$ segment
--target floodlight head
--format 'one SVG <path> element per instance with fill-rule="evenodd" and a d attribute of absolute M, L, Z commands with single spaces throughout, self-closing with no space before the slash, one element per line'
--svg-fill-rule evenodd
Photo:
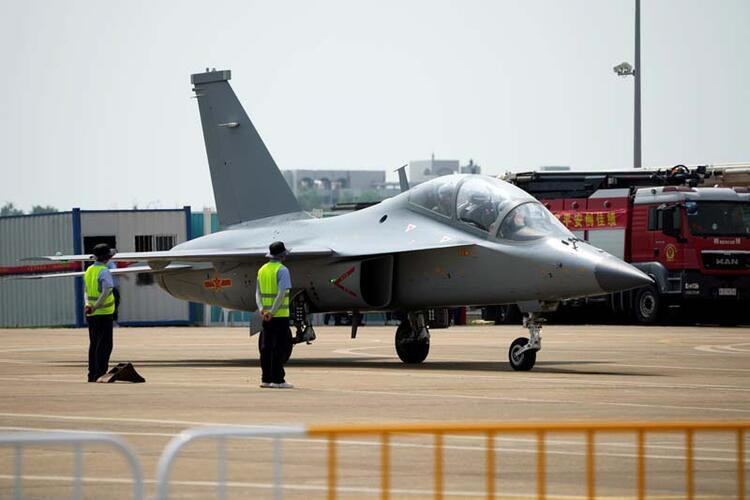
<path fill-rule="evenodd" d="M 623 62 L 612 69 L 618 76 L 623 76 L 634 75 L 635 72 L 633 67 L 627 62 Z"/>

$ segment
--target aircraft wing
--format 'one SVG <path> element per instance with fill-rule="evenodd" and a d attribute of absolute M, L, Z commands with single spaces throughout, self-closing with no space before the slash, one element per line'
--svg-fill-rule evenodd
<path fill-rule="evenodd" d="M 413 252 L 453 248 L 475 246 L 474 242 L 451 240 L 453 241 L 419 242 L 415 241 L 403 242 L 385 242 L 377 247 L 366 248 L 355 246 L 344 248 L 334 254 L 338 257 L 347 258 L 353 258 L 374 256 L 386 254 L 395 254 L 409 252 Z"/>
<path fill-rule="evenodd" d="M 160 269 L 154 269 L 146 265 L 133 266 L 114 269 L 110 270 L 110 273 L 115 276 L 139 273 L 155 273 L 189 269 L 193 267 L 185 264 L 171 264 L 164 268 Z M 74 271 L 72 272 L 68 272 L 15 276 L 14 279 L 37 279 L 63 277 L 73 277 L 84 276 L 85 271 Z"/>
<path fill-rule="evenodd" d="M 368 217 L 367 222 L 362 222 L 352 213 L 353 220 L 348 220 L 348 216 L 333 217 L 325 221 L 331 226 L 319 235 L 314 235 L 315 244 L 324 244 L 333 248 L 335 257 L 344 258 L 355 258 L 381 255 L 431 251 L 473 246 L 482 241 L 460 229 L 417 213 L 395 209 L 388 209 L 390 216 L 385 224 L 381 223 L 374 227 Z M 296 241 L 290 241 L 286 244 L 294 251 Z"/>
<path fill-rule="evenodd" d="M 263 258 L 268 251 L 267 247 L 257 248 L 234 249 L 230 250 L 218 249 L 175 250 L 147 252 L 118 252 L 111 260 L 115 261 L 180 262 L 200 262 L 233 261 L 245 259 L 252 259 Z M 295 246 L 290 253 L 289 258 L 302 257 L 328 256 L 334 253 L 330 248 L 310 246 Z M 93 255 L 56 255 L 54 256 L 44 256 L 28 258 L 23 260 L 70 261 L 94 261 Z"/>

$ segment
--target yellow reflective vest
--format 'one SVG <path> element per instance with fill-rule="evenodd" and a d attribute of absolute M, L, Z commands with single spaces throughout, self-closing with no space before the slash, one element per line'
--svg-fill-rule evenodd
<path fill-rule="evenodd" d="M 87 296 L 87 303 L 93 306 L 99 298 L 100 294 L 98 278 L 100 273 L 108 267 L 104 264 L 96 262 L 85 271 L 84 279 Z M 111 289 L 100 307 L 87 316 L 104 315 L 110 315 L 114 314 L 115 308 L 115 300 Z"/>
<path fill-rule="evenodd" d="M 277 278 L 278 272 L 283 266 L 279 261 L 269 261 L 259 269 L 257 278 L 261 296 L 261 308 L 268 311 L 272 308 L 275 298 L 278 293 L 278 282 Z M 289 289 L 286 289 L 283 302 L 281 306 L 273 315 L 274 318 L 289 318 Z"/>

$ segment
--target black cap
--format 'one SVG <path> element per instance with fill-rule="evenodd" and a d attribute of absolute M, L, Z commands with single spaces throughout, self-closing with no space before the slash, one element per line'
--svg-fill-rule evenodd
<path fill-rule="evenodd" d="M 286 248 L 283 242 L 279 241 L 275 241 L 269 245 L 269 251 L 266 255 L 266 257 L 273 258 L 281 258 L 287 256 L 289 252 Z"/>
<path fill-rule="evenodd" d="M 105 243 L 101 243 L 94 246 L 93 250 L 93 254 L 97 259 L 106 258 L 111 258 L 111 248 Z"/>

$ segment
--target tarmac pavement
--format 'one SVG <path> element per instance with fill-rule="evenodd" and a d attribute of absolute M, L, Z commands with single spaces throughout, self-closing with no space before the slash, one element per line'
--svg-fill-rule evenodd
<path fill-rule="evenodd" d="M 73 329 L 0 329 L 0 432 L 47 430 L 106 431 L 121 435 L 136 451 L 145 471 L 147 493 L 153 496 L 156 463 L 164 447 L 180 430 L 201 425 L 250 425 L 427 422 L 494 422 L 750 420 L 750 328 L 563 325 L 544 328 L 543 349 L 532 372 L 512 372 L 507 361 L 507 348 L 513 339 L 526 333 L 520 326 L 474 326 L 432 331 L 430 356 L 422 365 L 405 365 L 398 360 L 393 345 L 394 327 L 360 327 L 357 339 L 351 341 L 347 327 L 319 327 L 314 344 L 296 346 L 287 370 L 287 380 L 297 387 L 292 390 L 261 389 L 256 338 L 249 339 L 246 328 L 116 328 L 112 363 L 131 361 L 148 382 L 144 384 L 86 384 L 87 332 Z M 433 495 L 433 437 L 401 435 L 391 438 L 391 498 L 429 498 Z M 228 498 L 272 498 L 271 441 L 263 439 L 227 440 Z M 695 482 L 698 495 L 723 498 L 736 495 L 735 435 L 710 433 L 695 435 Z M 457 498 L 484 497 L 486 442 L 485 436 L 444 436 L 445 496 Z M 284 498 L 325 498 L 327 442 L 319 439 L 295 438 L 284 441 Z M 512 435 L 495 438 L 495 486 L 498 497 L 536 496 L 536 443 L 534 435 Z M 337 444 L 339 498 L 377 498 L 380 481 L 380 442 L 352 435 Z M 549 498 L 577 498 L 586 495 L 584 436 L 551 434 L 547 439 L 547 493 Z M 23 492 L 28 498 L 70 497 L 73 457 L 68 447 L 33 447 L 24 456 Z M 636 442 L 632 435 L 605 434 L 597 437 L 597 496 L 634 496 L 635 492 Z M 646 440 L 648 497 L 681 498 L 685 482 L 684 436 L 657 433 Z M 171 493 L 178 498 L 203 498 L 216 494 L 216 443 L 198 442 L 185 449 L 175 464 Z M 84 491 L 86 498 L 127 498 L 130 492 L 126 463 L 106 448 L 92 446 L 84 449 Z M 13 448 L 0 448 L 0 498 L 12 496 Z"/>

